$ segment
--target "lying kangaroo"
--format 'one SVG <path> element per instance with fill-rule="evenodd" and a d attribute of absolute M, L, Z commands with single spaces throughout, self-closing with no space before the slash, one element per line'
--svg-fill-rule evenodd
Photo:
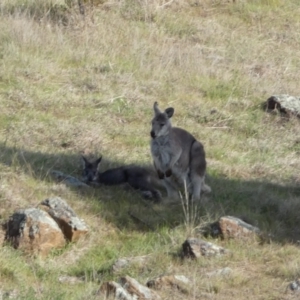
<path fill-rule="evenodd" d="M 152 121 L 152 129 L 150 133 L 152 138 L 151 143 L 151 152 L 154 163 L 154 165 L 160 179 L 163 179 L 166 190 L 169 198 L 177 199 L 179 195 L 175 186 L 172 177 L 174 177 L 182 183 L 186 183 L 189 192 L 193 201 L 200 199 L 200 192 L 210 192 L 211 188 L 204 182 L 206 167 L 205 151 L 202 144 L 195 139 L 190 133 L 180 128 L 172 127 L 170 119 L 174 113 L 174 108 L 170 107 L 163 112 L 159 110 L 157 101 L 155 102 L 153 107 L 154 111 L 154 117 Z"/>
<path fill-rule="evenodd" d="M 101 157 L 94 161 L 90 162 L 82 155 L 83 165 L 83 181 L 87 183 L 92 183 L 108 185 L 117 185 L 127 183 L 133 188 L 141 191 L 144 198 L 152 198 L 156 202 L 160 202 L 162 197 L 160 191 L 154 187 L 162 187 L 162 185 L 156 174 L 155 170 L 152 170 L 145 167 L 135 166 L 123 166 L 111 169 L 104 172 L 101 172 L 98 170 L 102 157 Z"/>

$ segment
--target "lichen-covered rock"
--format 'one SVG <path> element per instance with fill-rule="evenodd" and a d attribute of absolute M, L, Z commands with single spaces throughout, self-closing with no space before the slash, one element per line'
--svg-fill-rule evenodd
<path fill-rule="evenodd" d="M 135 299 L 143 299 L 148 300 L 160 299 L 160 295 L 159 297 L 155 292 L 151 290 L 147 287 L 141 284 L 136 280 L 135 279 L 128 276 L 126 276 L 120 278 L 120 283 L 132 296 L 136 296 L 137 298 Z"/>
<path fill-rule="evenodd" d="M 279 95 L 274 95 L 268 98 L 264 106 L 267 111 L 272 111 L 276 110 L 287 115 L 287 116 L 292 115 L 300 116 L 300 97 L 291 96 L 286 94 L 283 94 Z"/>
<path fill-rule="evenodd" d="M 101 298 L 102 300 L 104 296 L 105 297 L 104 299 L 126 300 L 136 300 L 137 298 L 133 296 L 124 288 L 118 283 L 113 281 L 110 281 L 103 284 L 102 285 L 97 293 Z"/>
<path fill-rule="evenodd" d="M 146 285 L 148 286 L 146 287 L 152 288 L 158 290 L 165 288 L 173 288 L 185 294 L 188 294 L 190 289 L 190 280 L 186 277 L 182 275 L 163 275 L 148 281 Z"/>
<path fill-rule="evenodd" d="M 193 258 L 193 259 L 198 258 L 202 256 L 210 257 L 211 256 L 219 256 L 228 253 L 229 251 L 224 248 L 205 241 L 200 239 L 193 238 L 189 238 L 183 243 L 182 247 L 183 251 L 183 255 L 184 257 Z"/>
<path fill-rule="evenodd" d="M 230 216 L 223 216 L 225 217 L 221 217 L 217 223 L 220 231 L 219 233 L 222 238 L 227 239 L 231 238 L 240 239 L 246 239 L 250 237 L 254 237 L 258 235 L 260 232 L 259 228 L 256 227 L 249 224 L 238 218 Z"/>
<path fill-rule="evenodd" d="M 137 300 L 137 299 L 150 300 L 159 300 L 161 297 L 147 287 L 141 284 L 136 280 L 128 276 L 120 278 L 119 283 L 112 281 L 107 282 L 102 285 L 98 291 L 98 295 L 104 296 L 104 299 Z"/>
<path fill-rule="evenodd" d="M 23 250 L 28 253 L 37 254 L 45 257 L 51 249 L 62 248 L 65 244 L 65 238 L 57 224 L 46 212 L 36 208 L 28 208 L 30 209 L 20 210 L 14 213 L 9 219 L 6 224 L 6 240 L 12 244 L 15 248 Z"/>
<path fill-rule="evenodd" d="M 58 225 L 61 229 L 64 235 L 67 240 L 73 242 L 78 240 L 81 236 L 85 235 L 88 231 L 88 227 L 82 219 L 79 219 L 75 212 L 72 209 L 64 200 L 59 197 L 50 198 L 45 200 L 40 203 L 39 207 L 46 212 L 56 221 Z"/>
<path fill-rule="evenodd" d="M 252 225 L 239 218 L 231 216 L 222 216 L 219 220 L 215 222 L 210 224 L 203 229 L 201 229 L 201 232 L 205 237 L 210 236 L 215 238 L 230 239 L 228 238 L 242 239 L 257 238 L 257 237 L 261 240 L 264 238 L 269 238 L 269 236 L 265 236 L 264 232 L 261 232 L 259 228 Z"/>

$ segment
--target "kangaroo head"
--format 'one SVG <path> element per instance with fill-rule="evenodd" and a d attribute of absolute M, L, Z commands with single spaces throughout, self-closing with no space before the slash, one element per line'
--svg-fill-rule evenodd
<path fill-rule="evenodd" d="M 81 179 L 85 182 L 93 182 L 97 180 L 98 174 L 99 173 L 98 168 L 101 161 L 102 157 L 101 157 L 96 160 L 92 162 L 88 161 L 84 156 L 81 156 L 83 164 L 83 179 Z"/>
<path fill-rule="evenodd" d="M 152 128 L 150 134 L 153 139 L 157 138 L 155 137 L 163 136 L 168 134 L 170 128 L 172 127 L 170 119 L 173 116 L 174 112 L 174 108 L 170 107 L 164 110 L 166 111 L 162 112 L 158 109 L 158 104 L 159 103 L 155 102 L 153 107 L 154 111 L 154 117 L 152 120 Z"/>

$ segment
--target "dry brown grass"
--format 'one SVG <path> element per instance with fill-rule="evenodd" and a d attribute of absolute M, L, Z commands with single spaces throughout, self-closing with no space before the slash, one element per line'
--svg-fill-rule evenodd
<path fill-rule="evenodd" d="M 149 266 L 141 271 L 130 267 L 124 273 L 134 276 L 142 283 L 162 273 L 184 274 L 193 281 L 193 293 L 184 297 L 190 299 L 291 299 L 293 295 L 285 292 L 287 284 L 299 276 L 298 240 L 300 232 L 299 203 L 299 119 L 293 118 L 287 120 L 277 115 L 265 114 L 260 105 L 272 94 L 285 93 L 298 96 L 299 69 L 300 7 L 297 1 L 283 1 L 277 0 L 253 1 L 107 1 L 87 6 L 85 16 L 79 15 L 77 5 L 61 1 L 51 7 L 48 1 L 6 1 L 0 3 L 0 217 L 3 221 L 16 209 L 35 205 L 49 196 L 61 196 L 69 202 L 91 228 L 89 237 L 54 254 L 45 261 L 26 257 L 7 246 L 0 250 L 0 289 L 19 289 L 20 299 L 92 299 L 101 281 L 117 278 L 109 270 L 116 257 L 150 254 L 154 257 Z M 149 134 L 153 101 L 158 101 L 161 107 L 174 106 L 175 112 L 173 123 L 190 131 L 205 144 L 208 163 L 208 181 L 213 190 L 198 209 L 193 226 L 187 223 L 181 206 L 167 207 L 145 203 L 136 193 L 118 188 L 107 188 L 86 192 L 69 188 L 52 180 L 49 173 L 53 168 L 80 177 L 79 154 L 83 152 L 94 155 L 103 154 L 106 167 L 135 162 L 150 165 Z M 218 259 L 202 259 L 196 263 L 182 262 L 175 257 L 185 238 L 200 225 L 224 214 L 243 216 L 274 236 L 270 244 L 245 244 L 238 241 L 216 242 L 233 251 L 231 256 Z M 63 284 L 57 289 L 58 277 L 62 274 L 86 276 L 86 283 L 75 287 Z M 228 278 L 207 278 L 206 272 L 229 266 L 234 273 Z M 182 294 L 162 292 L 163 299 L 182 299 Z M 128 211 L 132 212 L 142 223 L 129 217 Z"/>

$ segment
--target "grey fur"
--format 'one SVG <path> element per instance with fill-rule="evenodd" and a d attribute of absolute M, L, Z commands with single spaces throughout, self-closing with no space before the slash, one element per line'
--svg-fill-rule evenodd
<path fill-rule="evenodd" d="M 82 156 L 83 166 L 83 181 L 89 183 L 95 184 L 114 185 L 118 185 L 127 183 L 133 188 L 141 191 L 142 196 L 145 198 L 150 198 L 157 202 L 160 202 L 162 197 L 160 191 L 156 188 L 163 187 L 162 183 L 160 182 L 154 169 L 150 168 L 132 165 L 119 167 L 106 170 L 105 172 L 100 172 L 99 167 L 102 157 L 92 162 L 88 161 L 85 157 Z"/>
<path fill-rule="evenodd" d="M 174 113 L 174 108 L 170 107 L 163 112 L 159 110 L 157 101 L 155 102 L 153 107 L 154 111 L 154 117 L 152 120 L 152 128 L 150 134 L 152 138 L 151 143 L 151 152 L 155 168 L 157 171 L 159 178 L 163 180 L 169 199 L 178 199 L 179 195 L 178 190 L 174 181 L 174 178 L 182 184 L 186 183 L 188 190 L 194 201 L 199 200 L 201 191 L 204 192 L 210 192 L 211 188 L 204 183 L 205 179 L 206 163 L 204 147 L 195 137 L 185 130 L 177 127 L 172 127 L 170 119 Z"/>

